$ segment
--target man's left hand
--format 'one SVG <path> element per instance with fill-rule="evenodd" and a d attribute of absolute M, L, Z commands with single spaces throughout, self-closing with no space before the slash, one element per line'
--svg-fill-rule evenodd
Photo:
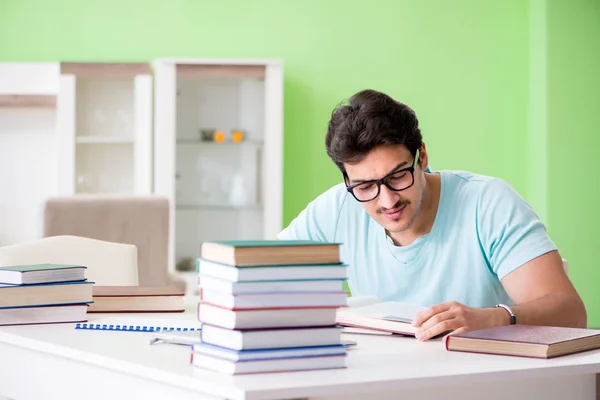
<path fill-rule="evenodd" d="M 431 307 L 419 313 L 413 321 L 413 326 L 418 327 L 416 338 L 420 341 L 425 341 L 440 334 L 451 331 L 452 334 L 510 324 L 510 316 L 504 309 L 498 308 L 472 308 L 456 302 L 445 302 Z"/>

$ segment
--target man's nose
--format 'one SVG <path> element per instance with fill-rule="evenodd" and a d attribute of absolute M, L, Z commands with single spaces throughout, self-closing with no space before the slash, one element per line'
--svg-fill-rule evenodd
<path fill-rule="evenodd" d="M 389 189 L 385 185 L 381 185 L 380 192 L 378 199 L 378 206 L 385 208 L 390 209 L 394 207 L 398 201 L 398 193 Z"/>

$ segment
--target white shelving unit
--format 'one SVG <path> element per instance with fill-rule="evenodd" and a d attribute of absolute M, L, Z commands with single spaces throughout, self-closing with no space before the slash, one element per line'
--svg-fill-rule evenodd
<path fill-rule="evenodd" d="M 8 245 L 36 239 L 41 232 L 42 206 L 45 198 L 56 193 L 56 109 L 59 86 L 59 63 L 14 63 L 0 63 L 0 172 L 0 246 Z"/>
<path fill-rule="evenodd" d="M 283 80 L 282 63 L 277 60 L 160 59 L 153 62 L 155 84 L 154 97 L 154 193 L 169 197 L 171 206 L 169 256 L 169 270 L 174 272 L 176 263 L 183 259 L 196 259 L 199 255 L 201 243 L 206 240 L 275 238 L 282 227 Z M 202 140 L 202 130 L 213 130 L 224 133 L 224 142 Z M 243 131 L 243 140 L 239 142 L 232 141 L 232 131 Z"/>
<path fill-rule="evenodd" d="M 136 63 L 62 63 L 60 69 L 58 104 L 58 131 L 59 135 L 58 158 L 58 191 L 60 195 L 85 194 L 150 194 L 152 189 L 152 78 L 149 64 Z"/>

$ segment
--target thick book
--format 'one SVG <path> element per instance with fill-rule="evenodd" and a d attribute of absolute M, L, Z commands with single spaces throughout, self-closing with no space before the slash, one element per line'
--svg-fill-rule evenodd
<path fill-rule="evenodd" d="M 6 266 L 0 267 L 0 283 L 17 285 L 61 282 L 74 281 L 82 281 L 86 279 L 85 276 L 86 266 L 54 264 L 35 264 L 29 265 Z"/>
<path fill-rule="evenodd" d="M 235 311 L 200 302 L 198 305 L 198 320 L 204 323 L 229 329 L 243 330 L 273 328 L 307 327 L 326 326 L 334 326 L 336 318 L 336 308 L 315 308 L 281 309 L 245 310 L 239 310 Z"/>
<path fill-rule="evenodd" d="M 191 360 L 192 365 L 201 368 L 231 375 L 258 373 L 298 371 L 309 370 L 316 370 L 346 368 L 346 355 L 339 355 L 308 357 L 288 358 L 253 360 L 238 362 L 198 353 L 192 353 Z"/>
<path fill-rule="evenodd" d="M 204 290 L 236 295 L 243 294 L 274 293 L 294 293 L 317 292 L 343 292 L 345 279 L 297 280 L 250 281 L 240 282 L 234 282 L 205 275 L 199 275 L 199 286 Z"/>
<path fill-rule="evenodd" d="M 192 352 L 227 360 L 235 362 L 257 360 L 309 357 L 319 356 L 346 355 L 346 346 L 341 344 L 337 345 L 310 347 L 299 347 L 275 349 L 239 350 L 233 350 L 200 342 L 196 342 L 192 344 Z"/>
<path fill-rule="evenodd" d="M 28 307 L 0 308 L 0 326 L 15 325 L 45 324 L 82 322 L 87 321 L 87 304 L 79 305 L 50 306 Z"/>
<path fill-rule="evenodd" d="M 94 286 L 93 291 L 93 299 L 94 303 L 90 305 L 88 312 L 93 313 L 108 312 L 112 313 L 119 312 L 127 313 L 148 312 L 184 312 L 184 292 L 172 286 Z"/>
<path fill-rule="evenodd" d="M 256 309 L 280 309 L 303 308 L 311 307 L 320 308 L 342 307 L 346 306 L 347 292 L 326 292 L 304 293 L 261 293 L 233 295 L 214 291 L 206 290 L 202 289 L 201 301 L 224 308 L 233 310 Z"/>
<path fill-rule="evenodd" d="M 230 241 L 214 241 L 201 243 L 201 257 L 207 260 L 239 267 L 248 266 L 299 264 L 340 264 L 339 244 L 313 241 L 295 240 L 259 240 L 251 241 L 234 240 Z"/>
<path fill-rule="evenodd" d="M 353 302 L 351 297 L 348 301 L 350 307 L 337 309 L 336 323 L 347 328 L 346 331 L 353 333 L 394 334 L 411 336 L 415 337 L 416 329 L 412 324 L 417 313 L 426 309 L 425 307 L 417 306 L 400 302 L 381 302 L 377 301 L 371 302 L 367 302 L 366 305 L 360 305 L 360 301 L 355 301 L 356 306 L 352 306 Z"/>
<path fill-rule="evenodd" d="M 203 259 L 197 259 L 197 271 L 201 277 L 207 276 L 231 282 L 269 281 L 292 280 L 345 279 L 347 278 L 347 265 L 343 264 L 324 264 L 298 265 L 290 264 L 284 265 L 254 266 L 238 267 L 219 263 Z"/>
<path fill-rule="evenodd" d="M 577 328 L 542 326 L 524 325 L 517 324 L 462 333 L 448 336 L 446 343 L 447 350 L 490 354 L 516 356 L 547 359 L 591 350 L 600 349 L 600 330 Z"/>
<path fill-rule="evenodd" d="M 89 303 L 93 301 L 92 291 L 93 287 L 93 282 L 87 281 L 81 281 L 77 282 L 53 283 L 30 285 L 4 285 L 0 284 L 0 308 L 20 307 L 29 306 L 37 306 L 56 305 Z"/>
<path fill-rule="evenodd" d="M 341 344 L 341 329 L 337 327 L 321 327 L 278 329 L 244 330 L 234 330 L 203 324 L 201 332 L 201 342 L 217 346 L 234 350 L 267 349 L 298 347 L 311 347 L 318 346 L 337 345 Z"/>

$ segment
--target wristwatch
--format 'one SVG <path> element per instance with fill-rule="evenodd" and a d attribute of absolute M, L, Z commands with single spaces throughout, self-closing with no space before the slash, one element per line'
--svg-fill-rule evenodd
<path fill-rule="evenodd" d="M 516 324 L 516 317 L 512 310 L 506 305 L 502 304 L 498 304 L 497 303 L 496 308 L 501 307 L 499 308 L 503 308 L 509 313 L 511 320 L 511 325 Z"/>

